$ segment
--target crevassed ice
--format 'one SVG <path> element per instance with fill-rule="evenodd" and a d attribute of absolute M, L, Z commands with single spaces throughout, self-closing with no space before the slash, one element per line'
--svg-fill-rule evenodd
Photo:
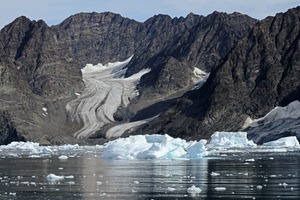
<path fill-rule="evenodd" d="M 107 124 L 111 124 L 115 122 L 114 118 L 114 114 L 120 106 L 126 107 L 129 103 L 131 99 L 135 98 L 139 94 L 136 91 L 136 87 L 142 76 L 150 71 L 150 69 L 144 69 L 137 73 L 129 77 L 125 78 L 123 77 L 127 69 L 124 67 L 128 64 L 132 57 L 122 62 L 109 63 L 105 65 L 99 64 L 95 65 L 87 64 L 82 70 L 85 87 L 84 91 L 74 100 L 67 104 L 66 108 L 72 120 L 83 123 L 83 127 L 73 134 L 77 138 L 87 138 Z M 121 136 L 125 130 L 118 128 L 109 131 L 105 136 L 108 138 Z M 147 121 L 142 121 L 125 125 L 129 128 L 131 126 L 135 126 L 148 122 Z"/>

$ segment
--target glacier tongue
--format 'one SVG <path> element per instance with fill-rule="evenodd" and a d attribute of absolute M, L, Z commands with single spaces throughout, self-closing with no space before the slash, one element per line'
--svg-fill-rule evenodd
<path fill-rule="evenodd" d="M 299 126 L 300 116 L 300 101 L 294 101 L 284 107 L 277 107 L 272 110 L 265 116 L 259 119 L 251 120 L 249 117 L 246 121 L 243 130 L 248 132 L 248 137 L 252 139 L 255 143 L 260 144 L 276 140 L 280 138 L 291 136 L 296 136 L 300 139 L 300 130 Z"/>
<path fill-rule="evenodd" d="M 137 96 L 136 86 L 142 75 L 149 72 L 151 70 L 144 70 L 127 78 L 122 78 L 126 71 L 124 67 L 128 64 L 132 57 L 122 62 L 109 63 L 105 65 L 100 64 L 94 65 L 89 64 L 84 68 L 82 69 L 84 82 L 85 82 L 85 90 L 74 100 L 69 103 L 66 108 L 72 119 L 73 120 L 83 123 L 83 127 L 73 135 L 77 138 L 87 138 L 107 124 L 114 122 L 114 114 L 120 105 L 126 106 L 129 104 L 129 100 Z M 119 136 L 123 133 L 112 131 L 110 131 Z M 106 137 L 112 137 L 110 134 Z"/>

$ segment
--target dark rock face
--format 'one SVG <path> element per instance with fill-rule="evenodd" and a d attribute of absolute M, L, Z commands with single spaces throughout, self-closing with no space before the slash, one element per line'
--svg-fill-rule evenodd
<path fill-rule="evenodd" d="M 65 56 L 69 59 L 73 60 L 80 64 L 83 68 L 87 63 L 98 64 L 99 62 L 104 63 L 124 60 L 132 56 L 135 50 L 144 36 L 144 29 L 143 24 L 136 21 L 125 18 L 117 14 L 108 12 L 104 13 L 82 13 L 71 16 L 58 25 L 51 28 L 55 32 L 60 52 L 64 52 Z"/>
<path fill-rule="evenodd" d="M 162 16 L 155 17 L 145 22 L 146 25 L 151 22 L 151 24 L 162 24 L 162 30 L 150 30 L 159 36 L 148 42 L 147 40 L 148 47 L 142 51 L 137 50 L 137 54 L 133 58 L 132 62 L 128 65 L 127 76 L 133 71 L 130 69 L 139 70 L 140 67 L 153 69 L 141 79 L 140 88 L 141 94 L 147 96 L 155 94 L 165 94 L 173 93 L 181 89 L 185 89 L 191 85 L 191 77 L 189 80 L 186 76 L 192 77 L 191 75 L 195 67 L 208 72 L 220 62 L 221 58 L 227 54 L 239 39 L 249 32 L 256 22 L 256 20 L 244 15 L 236 13 L 230 15 L 216 12 L 206 17 L 190 14 L 186 18 L 172 19 Z M 170 69 L 170 59 L 174 65 L 174 70 L 167 73 L 170 76 L 168 81 L 163 73 Z M 142 43 L 141 48 L 145 47 Z M 168 82 L 167 87 L 164 83 Z M 175 59 L 177 64 L 174 63 Z"/>
<path fill-rule="evenodd" d="M 276 106 L 284 106 L 293 101 L 300 99 L 300 81 L 299 77 L 300 69 L 300 57 L 299 53 L 300 43 L 300 6 L 283 14 L 279 14 L 274 17 L 269 17 L 256 24 L 252 31 L 237 44 L 224 59 L 222 63 L 213 71 L 205 84 L 198 90 L 189 92 L 179 99 L 168 109 L 155 120 L 138 131 L 145 133 L 166 133 L 176 136 L 196 139 L 203 138 L 208 138 L 214 131 L 237 131 L 242 127 L 247 117 L 258 118 L 263 116 Z M 251 138 L 260 138 L 254 135 L 259 134 L 254 131 L 248 136 Z M 278 139 L 275 136 L 269 140 Z M 290 135 L 290 132 L 285 135 Z"/>

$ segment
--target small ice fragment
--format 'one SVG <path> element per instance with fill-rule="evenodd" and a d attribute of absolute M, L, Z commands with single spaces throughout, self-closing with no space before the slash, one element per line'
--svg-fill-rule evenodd
<path fill-rule="evenodd" d="M 247 159 L 244 161 L 249 162 L 254 162 L 256 160 L 254 159 Z"/>
<path fill-rule="evenodd" d="M 35 182 L 30 182 L 30 185 L 35 186 L 37 186 Z"/>
<path fill-rule="evenodd" d="M 293 189 L 295 188 L 291 187 L 291 191 L 295 190 Z"/>
<path fill-rule="evenodd" d="M 216 187 L 215 190 L 218 191 L 225 191 L 226 189 L 226 187 Z"/>
<path fill-rule="evenodd" d="M 271 160 L 274 160 L 274 158 L 272 157 L 268 158 Z"/>
<path fill-rule="evenodd" d="M 16 193 L 10 192 L 9 195 L 12 196 L 16 196 Z"/>
<path fill-rule="evenodd" d="M 137 193 L 137 191 L 133 189 L 132 188 L 132 193 Z"/>
<path fill-rule="evenodd" d="M 139 181 L 134 181 L 134 184 L 139 184 Z"/>
<path fill-rule="evenodd" d="M 75 182 L 73 181 L 69 181 L 68 184 L 71 185 L 75 185 Z"/>
<path fill-rule="evenodd" d="M 58 176 L 54 174 L 51 174 L 47 175 L 46 179 L 50 182 L 56 182 L 62 180 L 64 180 L 64 176 Z"/>
<path fill-rule="evenodd" d="M 287 187 L 289 185 L 287 183 L 283 183 L 282 185 L 283 187 Z"/>
<path fill-rule="evenodd" d="M 74 179 L 74 176 L 72 175 L 68 175 L 70 176 L 66 176 L 63 178 L 70 179 Z"/>
<path fill-rule="evenodd" d="M 67 160 L 69 158 L 67 156 L 63 155 L 62 155 L 58 157 L 58 159 L 63 160 Z"/>
<path fill-rule="evenodd" d="M 177 189 L 170 187 L 169 188 L 168 186 L 167 191 L 172 192 L 173 192 Z"/>
<path fill-rule="evenodd" d="M 187 189 L 187 192 L 190 193 L 201 193 L 202 190 L 198 187 L 195 187 L 195 185 L 193 185 Z"/>
<path fill-rule="evenodd" d="M 96 183 L 98 186 L 103 184 L 101 183 L 103 182 L 98 181 Z"/>
<path fill-rule="evenodd" d="M 45 112 L 47 112 L 47 108 L 43 107 L 42 110 Z"/>
<path fill-rule="evenodd" d="M 257 185 L 257 189 L 260 190 L 264 187 L 260 185 Z"/>
<path fill-rule="evenodd" d="M 211 176 L 219 176 L 221 174 L 216 172 L 211 172 Z"/>
<path fill-rule="evenodd" d="M 60 170 L 61 170 L 65 169 L 62 167 L 57 168 Z"/>

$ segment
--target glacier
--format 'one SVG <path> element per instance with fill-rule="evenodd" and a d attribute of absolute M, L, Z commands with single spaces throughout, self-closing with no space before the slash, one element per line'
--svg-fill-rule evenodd
<path fill-rule="evenodd" d="M 136 87 L 142 75 L 150 72 L 150 69 L 144 69 L 137 73 L 127 78 L 123 78 L 126 71 L 125 66 L 129 63 L 132 57 L 132 56 L 125 61 L 110 63 L 104 65 L 100 63 L 96 65 L 88 64 L 82 69 L 83 79 L 85 83 L 85 90 L 75 99 L 67 104 L 66 109 L 72 120 L 83 124 L 83 127 L 73 134 L 77 138 L 87 138 L 107 124 L 115 122 L 113 115 L 121 105 L 122 106 L 126 107 L 131 99 L 135 98 L 138 94 Z M 107 131 L 106 138 L 117 137 L 121 136 L 124 131 L 138 125 L 148 122 L 151 119 L 145 119 L 145 120 L 121 126 Z"/>
<path fill-rule="evenodd" d="M 287 105 L 283 107 L 276 107 L 273 109 L 263 117 L 258 119 L 254 119 L 254 120 L 249 117 L 247 118 L 243 127 L 242 131 L 246 131 L 248 133 L 248 137 L 258 144 L 261 144 L 272 141 L 289 136 L 295 136 L 300 139 L 300 102 L 296 100 Z"/>

